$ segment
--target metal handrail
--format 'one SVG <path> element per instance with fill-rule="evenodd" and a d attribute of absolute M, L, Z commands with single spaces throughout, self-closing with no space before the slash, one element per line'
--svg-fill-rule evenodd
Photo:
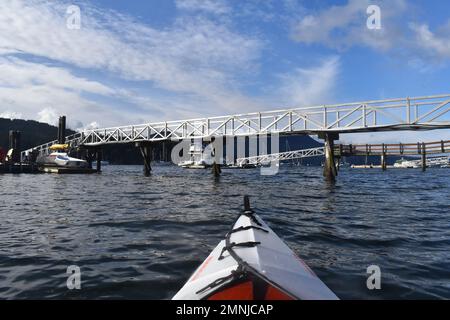
<path fill-rule="evenodd" d="M 152 123 L 87 130 L 67 137 L 66 141 L 74 146 L 92 146 L 143 141 L 179 140 L 193 138 L 202 138 L 214 136 L 241 136 L 258 135 L 276 132 L 282 134 L 316 134 L 320 132 L 340 132 L 344 133 L 401 130 L 425 130 L 450 128 L 449 106 L 450 102 L 450 94 L 443 95 L 377 100 L 286 109 L 222 116 L 172 121 L 163 121 Z M 45 153 L 54 141 L 25 151 L 22 154 L 35 150 Z"/>

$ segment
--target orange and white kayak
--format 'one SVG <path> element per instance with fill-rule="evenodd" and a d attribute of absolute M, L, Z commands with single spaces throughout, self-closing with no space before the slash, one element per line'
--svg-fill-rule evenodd
<path fill-rule="evenodd" d="M 305 299 L 334 300 L 338 298 L 292 250 L 274 233 L 260 217 L 251 210 L 246 197 L 246 207 L 244 213 L 239 216 L 232 229 L 194 273 L 183 287 L 172 299 L 176 300 L 292 300 Z"/>

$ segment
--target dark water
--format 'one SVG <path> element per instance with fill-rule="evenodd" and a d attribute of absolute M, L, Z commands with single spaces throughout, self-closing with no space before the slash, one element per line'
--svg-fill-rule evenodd
<path fill-rule="evenodd" d="M 391 170 L 384 173 L 377 169 L 369 170 L 343 169 L 335 186 L 323 182 L 320 168 L 282 167 L 281 173 L 275 176 L 259 176 L 259 169 L 226 171 L 218 181 L 207 171 L 190 171 L 172 167 L 155 167 L 151 178 L 141 176 L 141 167 L 122 167 L 108 166 L 101 175 L 80 176 L 46 175 L 0 175 L 1 190 L 0 205 L 0 298 L 86 299 L 95 298 L 169 299 L 176 292 L 224 235 L 240 211 L 243 194 L 249 194 L 260 215 L 341 299 L 375 299 L 450 298 L 450 170 L 436 169 L 423 173 L 418 170 Z M 82 273 L 82 290 L 69 291 L 66 286 L 66 267 L 78 264 Z M 373 263 L 382 269 L 381 290 L 369 291 L 366 286 L 366 268 Z"/>

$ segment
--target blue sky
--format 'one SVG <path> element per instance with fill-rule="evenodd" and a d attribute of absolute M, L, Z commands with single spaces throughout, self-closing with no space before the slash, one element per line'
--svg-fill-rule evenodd
<path fill-rule="evenodd" d="M 265 0 L 118 0 L 114 1 L 98 0 L 86 1 L 2 0 L 0 7 L 0 117 L 23 118 L 55 123 L 59 114 L 67 114 L 71 127 L 79 129 L 237 113 L 321 104 L 450 93 L 450 3 L 444 0 L 422 1 L 391 0 L 387 1 L 347 0 L 337 1 Z M 366 8 L 373 3 L 381 8 L 381 30 L 368 30 Z M 399 140 L 398 134 L 346 135 L 348 142 Z M 67 29 L 67 7 L 75 4 L 81 8 L 81 29 Z M 422 133 L 401 133 L 404 141 L 441 139 L 448 131 Z"/>

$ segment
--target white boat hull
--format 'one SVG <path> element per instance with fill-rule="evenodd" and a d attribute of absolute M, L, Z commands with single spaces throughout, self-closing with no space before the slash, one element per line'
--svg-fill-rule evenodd
<path fill-rule="evenodd" d="M 71 157 L 69 157 L 67 153 L 58 152 L 54 152 L 49 155 L 37 159 L 37 164 L 44 167 L 53 167 L 74 168 L 78 169 L 81 168 L 88 168 L 89 166 L 87 161 Z"/>

